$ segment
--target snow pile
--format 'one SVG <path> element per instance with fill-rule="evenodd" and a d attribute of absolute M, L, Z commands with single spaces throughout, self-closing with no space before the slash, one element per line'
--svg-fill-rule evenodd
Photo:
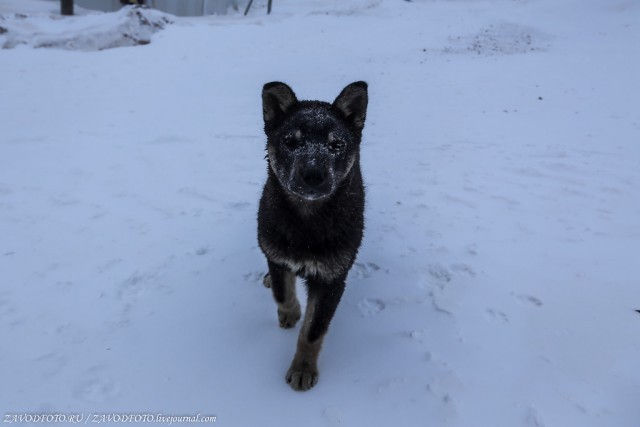
<path fill-rule="evenodd" d="M 69 17 L 64 17 L 58 14 L 46 13 L 0 15 L 0 46 L 4 49 L 11 49 L 21 45 L 26 45 L 38 48 L 54 48 L 70 50 L 95 51 L 125 46 L 131 46 L 149 44 L 153 34 L 172 22 L 171 16 L 152 9 L 137 7 L 125 7 L 116 12 L 110 13 L 90 13 Z"/>
<path fill-rule="evenodd" d="M 471 52 L 482 56 L 505 55 L 544 50 L 543 42 L 547 38 L 543 34 L 529 27 L 507 22 L 492 24 L 479 30 L 477 33 L 465 36 L 454 36 L 448 37 L 451 45 L 443 50 L 446 53 L 462 53 Z"/>

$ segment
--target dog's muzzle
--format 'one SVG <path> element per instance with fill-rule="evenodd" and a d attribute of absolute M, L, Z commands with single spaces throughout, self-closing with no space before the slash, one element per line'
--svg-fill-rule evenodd
<path fill-rule="evenodd" d="M 301 197 L 307 200 L 316 200 L 329 196 L 332 190 L 332 177 L 327 162 L 315 157 L 299 159 L 294 169 L 293 191 Z"/>

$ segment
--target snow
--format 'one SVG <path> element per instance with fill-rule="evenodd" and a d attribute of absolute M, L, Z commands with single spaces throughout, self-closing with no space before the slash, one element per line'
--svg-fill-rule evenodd
<path fill-rule="evenodd" d="M 214 414 L 221 425 L 280 425 L 593 426 L 638 427 L 640 384 L 640 286 L 640 144 L 640 5 L 626 0 L 506 1 L 280 0 L 269 17 L 257 1 L 250 14 L 178 19 L 150 37 L 151 44 L 103 50 L 65 43 L 40 50 L 31 42 L 0 50 L 0 228 L 0 412 Z M 261 85 L 274 79 L 289 83 L 301 99 L 333 100 L 346 84 L 360 79 L 369 82 L 370 102 L 362 145 L 362 168 L 367 187 L 367 226 L 364 242 L 319 359 L 320 381 L 310 392 L 296 393 L 283 381 L 299 331 L 278 329 L 275 303 L 260 282 L 267 266 L 256 242 L 256 206 L 266 175 L 260 99 Z M 122 36 L 122 12 L 58 18 L 50 1 L 0 0 L 0 45 L 19 30 L 25 41 L 64 34 L 63 40 L 81 41 L 95 28 L 107 39 Z"/>
<path fill-rule="evenodd" d="M 80 11 L 80 16 L 65 17 L 49 12 L 26 15 L 22 13 L 17 13 L 0 19 L 3 26 L 0 32 L 0 47 L 6 49 L 14 48 L 20 45 L 26 45 L 38 48 L 57 48 L 89 51 L 100 50 L 118 47 L 148 44 L 153 33 L 162 29 L 173 20 L 168 15 L 151 9 L 126 7 L 112 14 L 93 13 L 89 11 Z"/>

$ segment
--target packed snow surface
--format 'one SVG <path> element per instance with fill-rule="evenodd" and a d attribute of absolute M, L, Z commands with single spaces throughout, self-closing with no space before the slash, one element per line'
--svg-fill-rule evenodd
<path fill-rule="evenodd" d="M 170 16 L 148 8 L 125 7 L 114 13 L 108 14 L 93 12 L 79 11 L 81 16 L 63 17 L 58 14 L 49 12 L 29 14 L 19 13 L 1 15 L 2 11 L 0 2 L 0 48 L 7 49 L 14 48 L 21 45 L 27 45 L 37 48 L 59 48 L 73 50 L 93 51 L 125 46 L 131 46 L 149 44 L 152 34 L 162 29 L 168 24 L 172 22 Z"/>
<path fill-rule="evenodd" d="M 137 21 L 135 8 L 109 14 L 81 11 L 72 19 L 57 16 L 57 1 L 0 0 L 0 113 L 0 413 L 214 414 L 223 426 L 388 426 L 533 427 L 570 426 L 639 427 L 640 415 L 640 96 L 640 3 L 627 0 L 343 0 L 276 1 L 269 17 L 264 2 L 256 1 L 249 14 L 182 19 L 144 10 L 164 25 L 143 26 L 145 43 L 113 49 Z M 256 208 L 266 173 L 260 92 L 264 82 L 287 81 L 301 99 L 333 100 L 348 82 L 367 80 L 370 102 L 361 150 L 367 198 L 365 239 L 320 356 L 318 385 L 306 393 L 293 392 L 283 379 L 294 352 L 298 330 L 280 330 L 271 293 L 260 284 L 267 265 L 256 241 Z"/>

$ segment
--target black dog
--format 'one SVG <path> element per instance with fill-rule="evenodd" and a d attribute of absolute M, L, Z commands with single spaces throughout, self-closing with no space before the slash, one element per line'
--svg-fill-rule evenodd
<path fill-rule="evenodd" d="M 368 100 L 367 83 L 358 81 L 347 86 L 332 104 L 319 101 L 298 101 L 292 89 L 284 83 L 272 82 L 263 86 L 262 97 L 267 147 L 268 177 L 260 202 L 258 216 L 258 242 L 268 261 L 269 272 L 264 279 L 265 286 L 270 287 L 277 305 L 280 327 L 292 328 L 302 315 L 295 289 L 296 275 L 305 279 L 308 297 L 307 307 L 294 358 L 286 375 L 287 382 L 296 390 L 308 390 L 316 384 L 318 379 L 317 359 L 324 337 L 344 290 L 346 276 L 354 261 L 363 236 L 364 222 L 364 192 L 359 161 L 359 150 Z"/>

